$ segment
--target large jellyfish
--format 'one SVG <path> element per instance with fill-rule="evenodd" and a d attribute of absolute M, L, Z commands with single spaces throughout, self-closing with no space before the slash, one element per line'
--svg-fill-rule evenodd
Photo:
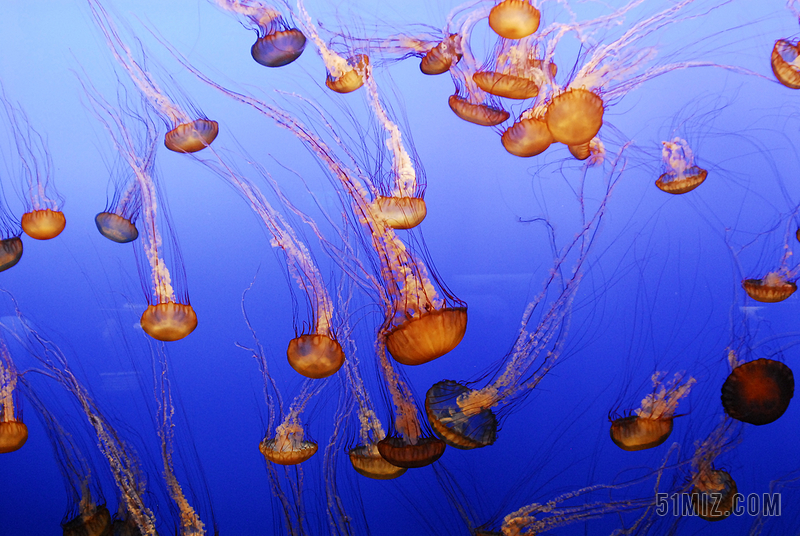
<path fill-rule="evenodd" d="M 612 441 L 623 450 L 636 451 L 655 447 L 665 442 L 669 437 L 672 431 L 674 414 L 679 400 L 687 395 L 696 380 L 692 377 L 684 382 L 683 375 L 677 373 L 671 381 L 663 382 L 664 373 L 655 373 L 652 378 L 653 386 L 653 392 L 647 395 L 642 401 L 640 408 L 636 409 L 633 415 L 613 419 L 610 431 Z"/>
<path fill-rule="evenodd" d="M 217 4 L 224 9 L 246 17 L 248 21 L 248 27 L 256 31 L 257 39 L 251 48 L 251 55 L 256 62 L 267 67 L 279 67 L 287 65 L 296 60 L 302 53 L 306 44 L 306 37 L 301 31 L 289 24 L 277 9 L 256 0 L 216 0 Z"/>
<path fill-rule="evenodd" d="M 584 219 L 579 234 L 558 252 L 542 291 L 528 306 L 523 314 L 521 327 L 512 350 L 500 365 L 494 380 L 484 387 L 474 389 L 456 381 L 445 380 L 433 385 L 426 394 L 425 406 L 428 419 L 437 435 L 450 445 L 462 449 L 474 449 L 493 444 L 496 440 L 498 421 L 495 411 L 513 404 L 541 382 L 563 352 L 574 299 L 584 274 L 584 266 L 608 203 L 613 186 L 626 167 L 624 153 L 626 146 L 620 150 L 609 173 L 604 197 L 599 202 L 594 213 L 585 213 L 582 189 L 578 193 Z M 569 271 L 570 277 L 562 274 L 566 259 L 575 254 L 575 264 Z M 548 304 L 548 290 L 558 284 L 562 286 Z M 535 312 L 546 307 L 537 321 Z"/>
<path fill-rule="evenodd" d="M 140 266 L 140 272 L 148 299 L 148 307 L 142 314 L 140 322 L 143 330 L 153 338 L 164 341 L 180 340 L 190 334 L 197 326 L 197 315 L 189 302 L 180 250 L 169 220 L 169 214 L 165 204 L 165 197 L 160 191 L 155 171 L 156 135 L 155 126 L 146 113 L 136 114 L 130 109 L 125 110 L 125 118 L 107 103 L 101 96 L 84 85 L 86 92 L 94 107 L 96 116 L 108 132 L 117 151 L 134 176 L 141 201 L 141 215 L 143 230 L 141 249 L 135 248 Z M 175 263 L 169 268 L 164 256 L 165 249 Z M 143 131 L 140 135 L 128 123 Z"/>
<path fill-rule="evenodd" d="M 148 70 L 143 66 L 143 62 L 135 59 L 130 49 L 121 38 L 113 21 L 103 6 L 96 0 L 88 0 L 96 24 L 102 31 L 108 46 L 118 63 L 128 74 L 138 89 L 147 99 L 169 129 L 164 138 L 165 146 L 170 150 L 181 153 L 192 153 L 203 149 L 212 143 L 218 134 L 219 128 L 218 123 L 205 117 L 192 104 L 189 111 L 183 109 L 161 88 Z M 189 101 L 184 96 L 183 100 Z"/>
<path fill-rule="evenodd" d="M 5 88 L 0 86 L 5 115 L 12 131 L 17 154 L 20 162 L 19 171 L 23 178 L 22 186 L 23 190 L 22 194 L 25 210 L 21 218 L 21 229 L 30 237 L 39 240 L 48 240 L 56 237 L 65 229 L 66 219 L 62 210 L 64 200 L 54 187 L 52 176 L 53 164 L 43 136 L 31 127 L 27 115 L 22 108 L 13 106 L 6 97 Z M 22 254 L 22 245 L 18 237 L 4 235 L 2 244 L 6 267 L 13 266 Z"/>
<path fill-rule="evenodd" d="M 724 410 L 732 418 L 754 425 L 765 425 L 773 422 L 782 416 L 788 407 L 794 392 L 794 380 L 792 370 L 780 361 L 762 358 L 744 363 L 740 363 L 733 352 L 730 352 L 730 363 L 733 370 L 723 385 L 721 399 Z"/>

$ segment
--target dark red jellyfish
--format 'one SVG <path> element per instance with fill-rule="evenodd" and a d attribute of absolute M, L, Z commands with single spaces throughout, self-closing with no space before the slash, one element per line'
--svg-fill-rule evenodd
<path fill-rule="evenodd" d="M 788 407 L 794 392 L 794 380 L 792 370 L 780 361 L 762 358 L 757 360 L 738 365 L 730 374 L 723 385 L 721 399 L 724 410 L 732 418 L 754 425 L 765 425 L 773 422 L 782 416 Z"/>

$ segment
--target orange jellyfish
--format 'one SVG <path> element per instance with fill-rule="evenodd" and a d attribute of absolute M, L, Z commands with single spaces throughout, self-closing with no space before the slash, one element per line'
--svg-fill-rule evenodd
<path fill-rule="evenodd" d="M 540 11 L 528 0 L 501 0 L 490 11 L 488 20 L 491 28 L 500 36 L 507 39 L 521 39 L 535 32 L 539 28 L 540 22 Z"/>
<path fill-rule="evenodd" d="M 531 157 L 540 154 L 550 147 L 554 140 L 545 120 L 546 109 L 540 106 L 531 108 L 525 111 L 515 123 L 504 131 L 501 136 L 501 142 L 506 150 L 513 155 L 523 157 Z"/>
<path fill-rule="evenodd" d="M 64 200 L 56 190 L 52 178 L 52 161 L 42 136 L 30 126 L 26 113 L 21 108 L 13 106 L 6 97 L 4 87 L 0 87 L 4 109 L 12 130 L 17 153 L 20 159 L 19 171 L 24 178 L 23 185 L 24 191 L 22 196 L 26 208 L 20 220 L 22 230 L 30 237 L 39 240 L 48 240 L 56 237 L 65 229 L 66 221 L 62 208 Z M 3 240 L 3 254 L 7 267 L 13 266 L 22 254 L 22 245 L 18 237 L 11 236 Z"/>
<path fill-rule="evenodd" d="M 796 282 L 788 280 L 789 274 L 782 271 L 770 272 L 761 279 L 746 279 L 742 281 L 742 286 L 750 298 L 763 303 L 775 303 L 783 301 L 790 297 L 796 291 L 797 287 Z"/>
<path fill-rule="evenodd" d="M 786 39 L 780 39 L 775 42 L 771 55 L 771 64 L 772 70 L 777 80 L 785 86 L 791 89 L 800 89 L 800 48 L 798 48 L 800 43 Z"/>
<path fill-rule="evenodd" d="M 634 451 L 649 449 L 663 444 L 669 437 L 672 431 L 674 414 L 679 400 L 688 394 L 692 386 L 696 382 L 693 377 L 684 382 L 682 374 L 677 374 L 670 382 L 663 382 L 663 373 L 654 373 L 652 380 L 654 390 L 643 399 L 640 407 L 630 416 L 613 419 L 610 431 L 612 441 L 623 450 Z"/>
<path fill-rule="evenodd" d="M 705 181 L 708 174 L 706 170 L 695 165 L 693 153 L 687 142 L 677 137 L 670 141 L 662 142 L 662 158 L 668 168 L 655 182 L 656 186 L 663 191 L 672 194 L 682 194 L 693 190 Z"/>
<path fill-rule="evenodd" d="M 300 420 L 300 414 L 305 408 L 308 402 L 319 390 L 321 384 L 306 379 L 301 389 L 301 393 L 296 396 L 285 415 L 282 422 L 276 427 L 273 436 L 266 435 L 259 445 L 259 450 L 266 460 L 281 465 L 297 465 L 311 458 L 318 450 L 318 444 L 309 438 Z M 272 423 L 274 407 L 270 407 L 270 423 Z M 262 371 L 266 374 L 265 364 L 262 363 Z M 265 381 L 269 380 L 265 376 Z"/>
<path fill-rule="evenodd" d="M 726 439 L 730 432 L 729 420 L 718 425 L 704 441 L 698 444 L 692 462 L 691 494 L 694 511 L 701 518 L 710 522 L 722 520 L 730 516 L 736 506 L 736 501 L 738 496 L 736 483 L 728 472 L 715 467 L 714 462 L 721 453 L 725 445 Z"/>
<path fill-rule="evenodd" d="M 551 84 L 557 72 L 557 66 L 551 61 L 545 61 L 537 47 L 525 42 L 514 42 L 503 39 L 499 42 L 494 51 L 483 67 L 472 75 L 474 82 L 484 91 L 496 96 L 519 100 L 533 98 L 539 94 L 540 87 Z"/>
<path fill-rule="evenodd" d="M 605 158 L 605 147 L 603 143 L 598 137 L 594 137 L 588 143 L 575 146 L 568 146 L 569 151 L 577 160 L 586 161 L 587 165 L 591 167 L 601 165 Z"/>
<path fill-rule="evenodd" d="M 437 44 L 426 51 L 420 62 L 420 68 L 421 72 L 427 75 L 435 75 L 442 74 L 448 71 L 459 62 L 463 55 L 461 48 L 461 38 L 459 34 L 450 34 Z"/>
<path fill-rule="evenodd" d="M 366 80 L 366 88 L 370 105 L 387 135 L 385 144 L 390 153 L 392 169 L 387 181 L 379 179 L 380 195 L 375 199 L 376 212 L 385 219 L 388 226 L 394 229 L 407 229 L 415 227 L 421 223 L 427 214 L 427 209 L 423 196 L 426 184 L 419 165 L 406 148 L 400 128 L 390 117 L 379 96 L 376 83 L 369 68 Z"/>
<path fill-rule="evenodd" d="M 315 44 L 328 72 L 325 83 L 328 88 L 337 93 L 349 93 L 355 91 L 363 85 L 369 63 L 369 57 L 365 54 L 352 54 L 347 59 L 343 57 L 329 47 L 320 37 L 316 27 L 306 9 L 302 0 L 297 0 L 297 6 L 300 19 L 300 25 L 304 32 Z"/>
<path fill-rule="evenodd" d="M 497 412 L 512 407 L 516 400 L 521 400 L 544 379 L 564 350 L 573 301 L 583 276 L 582 268 L 592 244 L 592 237 L 606 209 L 606 203 L 602 202 L 576 238 L 553 261 L 553 266 L 540 294 L 529 304 L 522 316 L 522 325 L 512 349 L 497 367 L 494 379 L 482 388 L 474 388 L 468 384 L 447 380 L 436 383 L 426 393 L 425 406 L 427 417 L 435 433 L 450 446 L 462 449 L 471 449 L 485 447 L 495 442 L 499 425 Z M 626 148 L 622 147 L 609 172 L 605 200 L 609 199 L 611 189 L 625 169 L 623 154 Z M 577 255 L 576 264 L 570 271 L 572 277 L 560 279 L 555 283 L 557 274 L 567 270 L 563 265 L 571 251 Z M 560 291 L 547 303 L 548 289 L 557 284 L 561 285 Z"/>
<path fill-rule="evenodd" d="M 756 425 L 764 425 L 774 422 L 785 413 L 793 396 L 794 390 L 794 380 L 792 370 L 787 366 L 779 361 L 763 358 L 741 364 L 735 360 L 735 355 L 731 352 L 731 365 L 735 366 L 723 385 L 721 398 L 724 411 L 731 417 L 740 421 Z"/>
<path fill-rule="evenodd" d="M 9 453 L 20 449 L 26 443 L 28 436 L 27 426 L 22 422 L 18 404 L 15 404 L 17 374 L 4 340 L 0 337 L 0 453 Z"/>
<path fill-rule="evenodd" d="M 136 60 L 128 46 L 124 43 L 113 21 L 102 5 L 96 0 L 88 0 L 96 24 L 102 31 L 108 46 L 118 63 L 127 73 L 138 89 L 148 100 L 153 108 L 160 116 L 169 130 L 164 137 L 165 146 L 172 151 L 182 153 L 191 153 L 199 151 L 210 145 L 217 137 L 219 130 L 218 123 L 203 116 L 197 111 L 195 106 L 191 106 L 193 116 L 174 103 L 175 99 L 169 97 L 159 86 L 149 71 L 143 67 L 143 62 Z M 181 100 L 187 101 L 189 97 L 183 96 Z"/>
<path fill-rule="evenodd" d="M 302 53 L 305 47 L 306 41 L 305 35 L 299 30 L 289 25 L 278 10 L 255 0 L 216 0 L 218 5 L 224 9 L 244 16 L 248 19 L 250 28 L 255 30 L 258 38 L 251 48 L 251 55 L 256 62 L 267 67 L 279 67 L 287 65 L 295 61 Z"/>

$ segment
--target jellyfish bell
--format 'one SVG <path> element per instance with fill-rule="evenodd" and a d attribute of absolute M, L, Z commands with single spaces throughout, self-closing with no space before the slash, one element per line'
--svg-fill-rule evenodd
<path fill-rule="evenodd" d="M 677 137 L 670 141 L 662 142 L 662 158 L 668 169 L 655 182 L 656 186 L 664 192 L 677 195 L 692 191 L 705 181 L 708 171 L 695 165 L 693 153 L 687 141 Z"/>
<path fill-rule="evenodd" d="M 473 74 L 473 79 L 477 86 L 488 93 L 501 97 L 518 100 L 522 100 L 536 97 L 539 93 L 539 87 L 536 82 L 527 78 L 520 76 L 492 71 L 479 71 Z"/>
<path fill-rule="evenodd" d="M 219 126 L 217 122 L 212 120 L 202 118 L 192 121 L 179 124 L 165 134 L 164 142 L 166 147 L 172 151 L 180 153 L 193 153 L 202 150 L 211 144 L 217 137 L 219 130 Z"/>
<path fill-rule="evenodd" d="M 175 341 L 185 338 L 197 327 L 197 316 L 190 304 L 167 302 L 148 306 L 141 316 L 140 325 L 145 332 L 153 338 L 162 341 Z"/>
<path fill-rule="evenodd" d="M 765 303 L 775 303 L 783 301 L 790 297 L 796 291 L 797 287 L 795 282 L 786 280 L 786 278 L 780 274 L 775 272 L 770 272 L 762 279 L 746 279 L 742 281 L 742 285 L 748 296 L 757 301 Z"/>
<path fill-rule="evenodd" d="M 139 234 L 135 224 L 130 220 L 117 214 L 109 212 L 101 212 L 96 215 L 95 220 L 96 225 L 99 232 L 108 239 L 118 243 L 128 243 L 137 239 Z"/>
<path fill-rule="evenodd" d="M 773 422 L 782 416 L 788 407 L 794 392 L 794 380 L 791 368 L 778 361 L 763 358 L 736 366 L 723 384 L 721 400 L 724 410 L 732 418 L 754 425 L 765 425 Z"/>
<path fill-rule="evenodd" d="M 593 91 L 581 88 L 571 88 L 553 97 L 548 104 L 545 119 L 548 128 L 553 136 L 554 140 L 569 145 L 578 145 L 586 143 L 596 136 L 603 124 L 604 105 L 602 98 Z"/>
<path fill-rule="evenodd" d="M 696 480 L 691 493 L 693 510 L 698 516 L 707 521 L 720 521 L 730 516 L 736 506 L 737 494 L 737 486 L 730 474 L 725 471 L 710 469 L 703 472 Z"/>
<path fill-rule="evenodd" d="M 111 515 L 108 509 L 105 505 L 100 505 L 89 509 L 85 509 L 77 516 L 62 524 L 63 536 L 107 536 L 111 529 Z"/>
<path fill-rule="evenodd" d="M 311 458 L 318 450 L 317 442 L 304 438 L 305 433 L 300 423 L 288 421 L 278 427 L 274 438 L 264 438 L 259 445 L 259 449 L 266 460 L 281 465 L 297 465 Z"/>
<path fill-rule="evenodd" d="M 435 437 L 419 437 L 415 444 L 407 443 L 403 438 L 395 436 L 388 436 L 376 444 L 382 458 L 392 465 L 404 468 L 418 468 L 430 465 L 437 461 L 443 454 L 446 447 L 445 442 Z"/>
<path fill-rule="evenodd" d="M 369 63 L 369 57 L 364 54 L 358 54 L 346 59 L 347 69 L 340 74 L 329 73 L 326 79 L 325 83 L 328 88 L 335 92 L 345 94 L 355 91 L 363 85 Z"/>
<path fill-rule="evenodd" d="M 274 30 L 258 38 L 251 48 L 251 55 L 256 62 L 267 67 L 279 67 L 287 65 L 295 61 L 303 53 L 306 43 L 306 37 L 301 31 L 295 28 L 287 28 L 280 30 Z"/>
<path fill-rule="evenodd" d="M 63 230 L 66 224 L 66 220 L 63 212 L 55 210 L 48 209 L 34 210 L 23 214 L 21 220 L 21 225 L 24 232 L 32 238 L 39 240 L 48 240 L 57 237 Z"/>
<path fill-rule="evenodd" d="M 20 421 L 12 420 L 0 422 L 0 453 L 9 453 L 20 449 L 26 443 L 28 436 L 28 430 L 26 425 Z"/>
<path fill-rule="evenodd" d="M 495 126 L 507 120 L 510 115 L 506 110 L 486 104 L 469 102 L 467 98 L 454 94 L 449 97 L 448 102 L 451 109 L 457 116 L 466 121 L 483 126 Z"/>
<path fill-rule="evenodd" d="M 545 151 L 554 141 L 553 137 L 548 128 L 546 122 L 541 118 L 531 117 L 521 119 L 503 132 L 501 136 L 501 142 L 506 150 L 513 155 L 521 157 L 530 157 L 538 155 Z"/>
<path fill-rule="evenodd" d="M 407 467 L 401 467 L 391 464 L 382 457 L 376 446 L 368 445 L 357 446 L 348 450 L 348 454 L 351 464 L 356 471 L 363 476 L 377 480 L 388 480 L 397 478 L 401 476 L 407 471 Z"/>
<path fill-rule="evenodd" d="M 424 199 L 417 197 L 408 197 L 378 196 L 376 203 L 377 212 L 386 220 L 387 225 L 394 229 L 409 229 L 417 226 L 423 221 L 427 214 L 427 209 Z"/>
<path fill-rule="evenodd" d="M 433 385 L 426 393 L 425 406 L 427 418 L 437 436 L 450 446 L 465 450 L 484 447 L 494 443 L 497 435 L 498 421 L 491 409 L 493 402 L 490 395 L 484 394 L 483 402 L 476 395 L 481 393 L 452 380 L 444 380 Z"/>
<path fill-rule="evenodd" d="M 461 50 L 461 37 L 457 34 L 451 34 L 438 44 L 426 52 L 420 62 L 420 69 L 423 74 L 430 75 L 437 75 L 442 74 L 448 71 L 461 60 L 463 54 Z"/>
<path fill-rule="evenodd" d="M 489 16 L 489 25 L 500 36 L 507 39 L 520 39 L 532 34 L 539 28 L 540 20 L 540 11 L 527 0 L 502 0 L 491 9 Z"/>
<path fill-rule="evenodd" d="M 771 65 L 773 73 L 779 82 L 790 89 L 800 89 L 800 43 L 782 39 L 780 39 L 775 42 L 771 55 Z"/>
<path fill-rule="evenodd" d="M 389 330 L 385 333 L 386 346 L 393 358 L 404 365 L 420 365 L 433 360 L 453 350 L 462 340 L 466 330 L 467 322 L 467 307 L 446 307 L 441 309 L 424 312 L 420 315 L 408 318 L 403 322 Z"/>
<path fill-rule="evenodd" d="M 610 431 L 611 440 L 620 448 L 627 451 L 635 451 L 649 449 L 663 444 L 669 437 L 673 428 L 673 417 L 655 419 L 641 418 L 635 415 L 613 419 Z"/>
<path fill-rule="evenodd" d="M 7 270 L 16 265 L 21 258 L 23 251 L 23 245 L 19 236 L 14 236 L 12 237 L 0 240 L 0 272 Z"/>
<path fill-rule="evenodd" d="M 290 341 L 287 351 L 287 355 L 289 363 L 295 371 L 308 378 L 319 379 L 327 377 L 337 372 L 344 363 L 345 355 L 339 342 L 327 335 L 313 334 L 306 334 L 295 338 Z"/>

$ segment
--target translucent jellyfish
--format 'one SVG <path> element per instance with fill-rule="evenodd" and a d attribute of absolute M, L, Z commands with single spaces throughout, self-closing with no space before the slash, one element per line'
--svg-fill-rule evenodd
<path fill-rule="evenodd" d="M 61 524 L 64 536 L 104 536 L 108 534 L 111 528 L 111 517 L 110 513 L 105 505 L 95 505 L 86 487 L 85 493 L 80 502 L 80 513 L 75 517 Z"/>
<path fill-rule="evenodd" d="M 521 39 L 535 32 L 539 28 L 540 20 L 540 11 L 528 0 L 501 0 L 490 11 L 488 20 L 491 28 L 500 36 L 507 39 Z"/>
<path fill-rule="evenodd" d="M 156 137 L 155 126 L 146 113 L 138 114 L 123 106 L 124 117 L 88 86 L 83 86 L 94 108 L 96 118 L 104 125 L 121 159 L 126 163 L 134 177 L 141 201 L 142 239 L 136 243 L 141 245 L 135 249 L 140 266 L 140 276 L 150 275 L 143 282 L 143 288 L 151 287 L 148 293 L 148 306 L 141 316 L 140 324 L 146 333 L 157 340 L 172 341 L 183 339 L 197 327 L 197 316 L 189 302 L 185 275 L 179 247 L 169 221 L 169 214 L 164 197 L 159 190 L 155 169 Z M 169 268 L 164 256 L 165 249 L 174 263 Z M 162 228 L 167 231 L 162 234 Z"/>
<path fill-rule="evenodd" d="M 676 374 L 672 380 L 667 382 L 663 381 L 664 373 L 654 373 L 652 378 L 653 386 L 653 392 L 647 395 L 642 401 L 640 408 L 634 411 L 634 415 L 613 419 L 610 431 L 612 441 L 623 450 L 634 451 L 652 448 L 663 444 L 669 437 L 673 428 L 673 418 L 679 400 L 687 395 L 696 382 L 693 377 L 685 381 L 682 374 Z"/>
<path fill-rule="evenodd" d="M 321 38 L 313 21 L 305 8 L 303 0 L 297 0 L 297 7 L 300 20 L 300 26 L 304 32 L 316 45 L 328 72 L 326 80 L 326 86 L 333 91 L 339 93 L 350 93 L 361 87 L 364 83 L 364 79 L 367 75 L 367 68 L 369 64 L 369 57 L 364 54 L 354 54 L 347 58 L 343 57 L 330 48 Z"/>
<path fill-rule="evenodd" d="M 390 118 L 386 107 L 382 104 L 376 83 L 371 74 L 371 69 L 367 69 L 366 88 L 370 105 L 386 134 L 385 145 L 391 157 L 391 170 L 388 180 L 380 180 L 380 195 L 375 198 L 375 208 L 377 213 L 385 219 L 388 226 L 394 229 L 407 229 L 415 227 L 421 223 L 427 214 L 426 205 L 423 196 L 425 188 L 424 174 L 418 178 L 419 165 L 415 166 L 415 158 L 410 154 L 397 123 Z"/>
<path fill-rule="evenodd" d="M 512 407 L 516 400 L 521 400 L 543 380 L 564 350 L 574 298 L 583 276 L 583 265 L 591 248 L 594 233 L 602 218 L 613 186 L 625 169 L 624 146 L 614 161 L 609 173 L 605 196 L 598 204 L 594 213 L 584 213 L 586 218 L 581 232 L 569 243 L 561 249 L 540 294 L 529 304 L 522 317 L 521 327 L 512 349 L 499 365 L 493 379 L 483 388 L 473 388 L 468 384 L 447 380 L 436 383 L 427 391 L 425 403 L 427 417 L 435 433 L 449 445 L 461 449 L 470 449 L 488 446 L 495 442 L 499 423 L 497 411 Z M 570 277 L 558 275 L 567 269 L 562 265 L 571 253 L 576 256 L 575 265 L 569 271 Z M 548 300 L 548 289 L 556 285 L 561 286 L 552 299 Z M 581 193 L 580 204 L 585 211 L 583 198 Z M 555 236 L 550 239 L 555 244 Z"/>
<path fill-rule="evenodd" d="M 299 419 L 299 415 L 305 408 L 309 400 L 318 390 L 308 379 L 303 385 L 301 392 L 293 401 L 282 422 L 276 427 L 273 436 L 266 436 L 259 445 L 259 450 L 267 461 L 282 465 L 297 465 L 311 458 L 319 450 L 316 442 L 306 438 L 306 433 Z"/>
<path fill-rule="evenodd" d="M 775 303 L 783 301 L 790 297 L 797 289 L 796 283 L 787 279 L 791 276 L 785 270 L 780 270 L 776 272 L 770 272 L 761 279 L 746 279 L 742 281 L 742 286 L 750 298 L 763 303 Z"/>
<path fill-rule="evenodd" d="M 800 51 L 798 42 L 785 39 L 780 39 L 775 42 L 771 55 L 771 66 L 774 74 L 778 81 L 785 86 L 791 89 L 800 89 Z"/>
<path fill-rule="evenodd" d="M 662 157 L 667 169 L 655 182 L 656 186 L 663 191 L 672 194 L 682 194 L 693 190 L 703 183 L 707 176 L 707 170 L 700 168 L 694 164 L 694 155 L 687 141 L 677 137 L 670 141 L 662 142 Z"/>
<path fill-rule="evenodd" d="M 64 200 L 54 187 L 52 176 L 52 161 L 43 137 L 31 127 L 26 114 L 22 109 L 11 104 L 7 98 L 4 87 L 0 86 L 6 118 L 11 128 L 19 161 L 19 172 L 22 177 L 22 196 L 25 207 L 20 221 L 22 230 L 30 237 L 39 240 L 49 240 L 59 235 L 65 227 L 66 220 L 62 210 Z M 11 263 L 16 256 L 17 262 L 22 253 L 22 246 L 18 237 L 4 235 L 3 252 L 7 267 L 13 266 L 16 262 Z"/>
<path fill-rule="evenodd" d="M 493 52 L 482 68 L 473 74 L 473 81 L 484 91 L 496 96 L 519 100 L 533 98 L 538 95 L 540 87 L 551 84 L 557 72 L 557 66 L 551 61 L 545 62 L 536 46 L 526 41 L 517 42 L 501 39 Z"/>
<path fill-rule="evenodd" d="M 103 236 L 116 243 L 128 243 L 138 239 L 139 233 L 135 224 L 141 209 L 141 199 L 138 181 L 133 178 L 122 180 L 119 176 L 110 182 L 114 189 L 112 195 L 108 198 L 105 210 L 96 215 L 95 222 L 98 230 Z"/>
<path fill-rule="evenodd" d="M 307 40 L 301 31 L 289 25 L 278 10 L 271 6 L 262 3 L 256 0 L 216 0 L 217 4 L 224 9 L 246 17 L 248 21 L 248 27 L 256 31 L 257 39 L 251 48 L 251 54 L 254 60 L 260 64 L 269 67 L 279 67 L 287 65 L 296 60 L 302 54 Z"/>
<path fill-rule="evenodd" d="M 95 22 L 102 32 L 109 48 L 118 63 L 128 74 L 142 95 L 146 97 L 155 111 L 162 119 L 169 130 L 164 137 L 165 146 L 172 151 L 183 153 L 192 153 L 203 149 L 211 144 L 218 135 L 219 127 L 218 123 L 203 116 L 193 105 L 189 104 L 192 109 L 190 113 L 178 106 L 175 102 L 158 84 L 151 73 L 143 66 L 144 62 L 135 59 L 130 49 L 121 38 L 115 25 L 108 13 L 98 0 L 88 0 Z M 182 96 L 182 100 L 189 102 L 187 96 Z"/>
<path fill-rule="evenodd" d="M 716 468 L 714 463 L 725 447 L 726 442 L 730 433 L 730 425 L 724 421 L 714 429 L 704 441 L 698 443 L 692 462 L 691 494 L 694 511 L 698 516 L 707 521 L 717 521 L 727 518 L 733 511 L 737 497 L 737 490 L 736 483 L 728 472 Z"/>
<path fill-rule="evenodd" d="M 20 236 L 22 233 L 20 222 L 8 211 L 2 193 L 0 193 L 0 272 L 10 269 L 18 263 L 21 258 L 23 251 L 23 244 Z"/>
<path fill-rule="evenodd" d="M 781 362 L 763 358 L 745 363 L 739 363 L 731 352 L 733 369 L 723 385 L 721 399 L 724 410 L 730 417 L 749 424 L 762 425 L 772 423 L 783 415 L 788 407 L 794 392 L 794 380 L 792 370 Z"/>
<path fill-rule="evenodd" d="M 0 336 L 0 454 L 12 452 L 21 449 L 28 437 L 28 430 L 26 425 L 22 422 L 18 404 L 15 404 L 17 374 L 4 340 Z"/>

